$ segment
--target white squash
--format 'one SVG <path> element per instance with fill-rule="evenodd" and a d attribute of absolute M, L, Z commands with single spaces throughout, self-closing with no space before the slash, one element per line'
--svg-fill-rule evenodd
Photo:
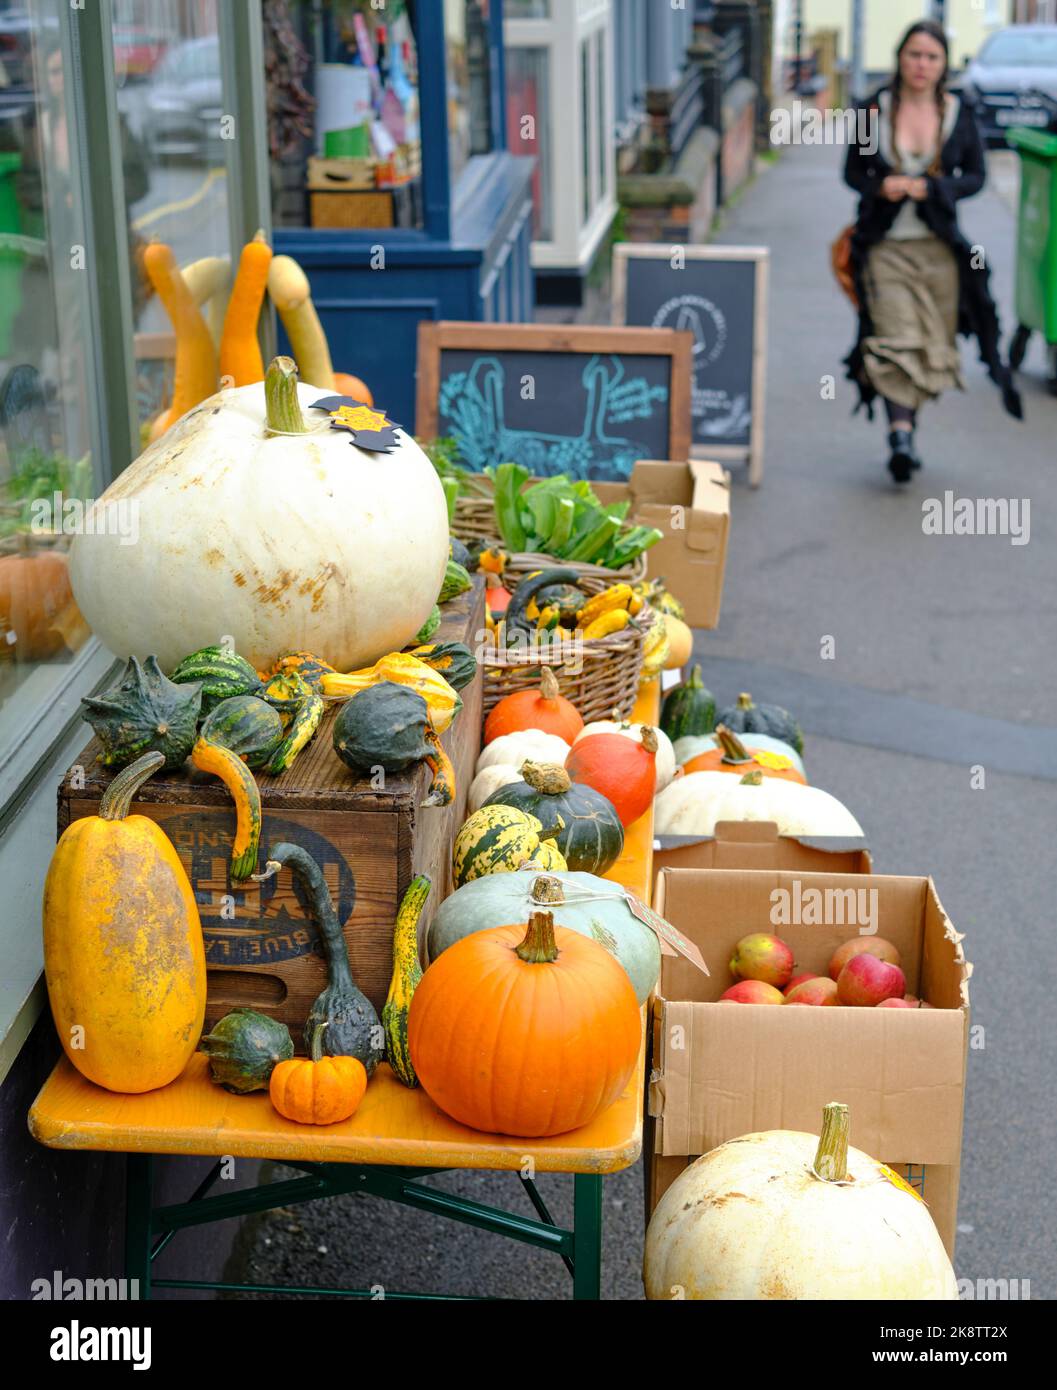
<path fill-rule="evenodd" d="M 834 1103 L 825 1107 L 822 1136 L 783 1130 L 749 1134 L 719 1146 L 690 1165 L 664 1194 L 652 1215 L 646 1237 L 643 1275 L 647 1300 L 908 1300 L 951 1301 L 958 1298 L 955 1274 L 924 1200 L 893 1171 L 860 1150 L 848 1147 L 848 1107 Z"/>
<path fill-rule="evenodd" d="M 272 407 L 266 413 L 264 384 L 221 391 L 187 413 L 113 482 L 87 517 L 101 532 L 75 537 L 68 562 L 77 605 L 102 643 L 119 656 L 156 654 L 164 671 L 198 648 L 230 636 L 237 651 L 259 668 L 285 650 L 309 650 L 342 671 L 360 669 L 409 643 L 426 620 L 437 598 L 445 571 L 449 536 L 444 493 L 433 466 L 411 436 L 398 430 L 392 452 L 368 452 L 353 446 L 350 433 L 333 429 L 325 414 L 307 408 L 328 393 L 296 382 L 289 359 L 277 359 L 267 374 Z M 130 516 L 139 532 L 130 544 L 105 520 Z M 283 430 L 307 427 L 306 433 L 272 433 L 268 422 Z"/>
<path fill-rule="evenodd" d="M 560 737 L 537 729 L 526 729 L 497 737 L 483 749 L 477 760 L 476 771 L 499 765 L 511 765 L 518 771 L 526 760 L 555 764 L 563 767 L 571 746 Z"/>
<path fill-rule="evenodd" d="M 766 750 L 787 757 L 801 774 L 807 776 L 802 758 L 791 744 L 765 734 L 741 733 L 736 736 L 749 751 Z M 700 754 L 712 751 L 718 746 L 718 737 L 714 734 L 684 736 L 674 741 L 673 747 L 677 765 L 681 767 Z"/>
<path fill-rule="evenodd" d="M 654 805 L 654 828 L 656 834 L 689 835 L 713 835 L 717 821 L 775 822 L 782 835 L 841 836 L 862 836 L 863 831 L 856 819 L 838 799 L 818 788 L 752 773 L 741 779 L 724 772 L 695 772 L 677 778 L 657 796 Z"/>
<path fill-rule="evenodd" d="M 658 745 L 656 757 L 656 786 L 658 792 L 668 785 L 675 776 L 677 763 L 674 749 L 671 740 L 658 726 L 651 726 L 656 733 Z M 636 742 L 640 741 L 643 724 L 612 720 L 590 722 L 586 725 L 574 741 L 574 745 L 583 738 L 594 733 L 614 733 L 630 738 Z"/>
<path fill-rule="evenodd" d="M 468 791 L 467 804 L 467 814 L 472 813 L 480 809 L 489 796 L 503 787 L 521 781 L 522 774 L 519 768 L 509 764 L 493 764 L 480 770 L 474 778 Z"/>

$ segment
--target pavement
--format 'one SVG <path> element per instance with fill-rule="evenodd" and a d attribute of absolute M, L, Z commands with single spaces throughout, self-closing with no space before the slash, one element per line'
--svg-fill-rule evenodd
<path fill-rule="evenodd" d="M 1057 1298 L 1057 1210 L 1051 1198 L 1057 1131 L 1053 1101 L 1054 908 L 1048 883 L 1057 818 L 1055 505 L 1057 498 L 1057 401 L 1045 393 L 1042 345 L 1033 342 L 1022 375 L 1027 420 L 1009 420 L 970 345 L 963 350 L 967 388 L 926 411 L 918 434 L 926 467 L 910 486 L 896 489 L 885 471 L 884 425 L 851 416 L 854 397 L 839 368 L 854 333 L 851 311 L 829 276 L 828 245 L 852 214 L 852 195 L 839 182 L 839 149 L 802 146 L 790 149 L 737 200 L 716 240 L 772 247 L 765 473 L 755 492 L 735 470 L 730 553 L 720 628 L 695 639 L 706 682 L 724 704 L 743 689 L 796 710 L 804 723 L 811 780 L 846 801 L 866 829 L 879 873 L 930 875 L 975 967 L 956 1270 L 961 1278 L 1028 1280 L 1031 1298 Z M 571 1282 L 554 1256 L 369 1198 L 348 1197 L 273 1214 L 247 1224 L 233 1272 L 264 1282 L 341 1284 L 539 1299 L 569 1297 Z M 640 1164 L 605 1181 L 603 1298 L 639 1299 L 643 1226 Z M 1015 239 L 1016 167 L 999 154 L 994 185 L 963 207 L 962 224 L 988 257 L 1008 339 Z M 955 496 L 1030 500 L 1030 540 L 1014 546 L 1009 535 L 925 535 L 921 503 L 949 491 Z M 432 1184 L 533 1215 L 515 1175 L 458 1173 L 427 1179 Z M 559 1222 L 571 1217 L 571 1178 L 542 1177 L 539 1186 Z"/>

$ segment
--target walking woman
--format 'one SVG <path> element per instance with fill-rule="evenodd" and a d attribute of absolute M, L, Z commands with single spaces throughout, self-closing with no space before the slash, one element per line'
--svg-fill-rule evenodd
<path fill-rule="evenodd" d="M 1000 354 L 997 312 L 989 290 L 989 274 L 982 248 L 971 246 L 958 227 L 956 202 L 980 191 L 985 180 L 985 154 L 971 107 L 946 89 L 949 47 L 942 27 L 930 20 L 910 26 L 897 49 L 897 68 L 890 82 L 867 105 L 869 119 L 859 123 L 860 143 L 849 147 L 844 179 L 861 197 L 851 241 L 851 268 L 859 309 L 858 339 L 845 364 L 871 419 L 875 398 L 882 397 L 889 422 L 889 470 L 896 482 L 905 483 L 921 464 L 916 451 L 915 430 L 919 408 L 952 387 L 963 388 L 956 334 L 976 336 L 982 361 L 1001 390 L 1006 410 L 1021 419 L 1021 402 Z"/>

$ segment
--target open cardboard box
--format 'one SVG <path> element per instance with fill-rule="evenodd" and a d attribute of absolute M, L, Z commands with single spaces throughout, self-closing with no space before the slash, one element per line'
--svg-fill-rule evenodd
<path fill-rule="evenodd" d="M 595 492 L 604 505 L 630 499 L 629 522 L 658 528 L 665 537 L 647 552 L 649 575 L 663 577 L 666 585 L 685 606 L 687 624 L 694 628 L 714 628 L 718 625 L 725 571 L 730 515 L 730 476 L 719 463 L 697 460 L 682 461 L 644 460 L 635 463 L 628 483 L 592 483 Z"/>
<path fill-rule="evenodd" d="M 697 945 L 712 973 L 706 977 L 681 956 L 665 955 L 653 1007 L 652 1054 L 646 1137 L 647 1218 L 666 1189 L 692 1159 L 739 1135 L 773 1128 L 817 1132 L 825 1102 L 838 1099 L 850 1107 L 852 1144 L 893 1167 L 922 1192 L 948 1251 L 954 1250 L 969 1019 L 969 965 L 930 878 L 751 870 L 665 869 L 657 879 L 654 908 Z M 717 1003 L 732 981 L 726 964 L 737 940 L 752 931 L 776 932 L 794 948 L 797 968 L 824 974 L 833 951 L 859 930 L 848 923 L 849 892 L 876 892 L 873 917 L 876 933 L 894 942 L 901 954 L 908 990 L 934 1006 L 932 1010 L 784 1007 Z M 831 925 L 775 925 L 770 918 L 775 888 L 794 893 L 831 889 L 829 921 L 843 903 L 844 919 Z"/>
<path fill-rule="evenodd" d="M 871 873 L 872 860 L 864 840 L 853 837 L 806 837 L 780 836 L 774 822 L 731 822 L 717 822 L 713 836 L 659 836 L 654 839 L 654 866 L 657 873 L 666 868 L 695 869 L 778 869 L 801 872 L 852 873 Z"/>

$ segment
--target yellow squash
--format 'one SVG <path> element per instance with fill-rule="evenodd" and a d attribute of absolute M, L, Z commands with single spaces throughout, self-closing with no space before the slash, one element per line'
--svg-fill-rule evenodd
<path fill-rule="evenodd" d="M 389 681 L 412 689 L 425 700 L 429 709 L 434 730 L 440 734 L 449 727 L 462 705 L 461 697 L 444 678 L 420 659 L 405 653 L 392 653 L 379 659 L 374 666 L 349 673 L 323 674 L 321 681 L 322 693 L 329 698 L 350 698 L 358 692 L 381 682 Z"/>
<path fill-rule="evenodd" d="M 86 1078 L 111 1091 L 136 1094 L 164 1086 L 180 1075 L 199 1042 L 206 1005 L 206 963 L 200 919 L 192 889 L 174 846 L 154 820 L 129 813 L 131 800 L 142 783 L 165 762 L 162 753 L 153 751 L 121 771 L 104 792 L 97 815 L 75 820 L 64 832 L 54 852 L 45 883 L 43 913 L 45 975 L 55 1025 L 69 1060 Z"/>

